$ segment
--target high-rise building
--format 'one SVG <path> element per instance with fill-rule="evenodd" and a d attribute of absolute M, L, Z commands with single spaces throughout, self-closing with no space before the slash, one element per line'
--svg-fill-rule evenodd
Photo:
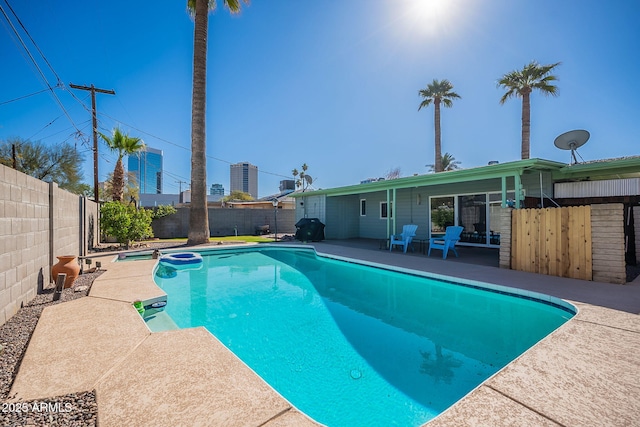
<path fill-rule="evenodd" d="M 162 194 L 162 188 L 163 152 L 159 150 L 147 146 L 145 150 L 133 155 L 128 155 L 128 168 L 129 172 L 134 174 L 136 180 L 139 186 L 139 194 Z"/>
<path fill-rule="evenodd" d="M 232 164 L 230 167 L 230 191 L 241 191 L 249 194 L 254 198 L 258 197 L 258 167 L 247 162 L 241 162 L 243 163 Z"/>
<path fill-rule="evenodd" d="M 210 195 L 213 196 L 219 195 L 220 196 L 224 196 L 224 188 L 222 184 L 212 184 L 210 188 Z"/>

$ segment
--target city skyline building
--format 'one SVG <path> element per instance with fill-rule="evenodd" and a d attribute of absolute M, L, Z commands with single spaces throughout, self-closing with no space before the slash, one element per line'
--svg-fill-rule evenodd
<path fill-rule="evenodd" d="M 138 185 L 140 194 L 162 194 L 163 151 L 149 147 L 145 147 L 145 149 L 137 154 L 128 156 L 128 171 L 134 175 Z"/>
<path fill-rule="evenodd" d="M 210 190 L 210 195 L 213 196 L 217 195 L 222 196 L 224 196 L 224 187 L 223 185 L 218 183 L 215 183 L 211 185 Z"/>
<path fill-rule="evenodd" d="M 248 162 L 241 162 L 230 165 L 230 192 L 237 191 L 241 191 L 249 194 L 254 198 L 258 198 L 258 167 Z"/>

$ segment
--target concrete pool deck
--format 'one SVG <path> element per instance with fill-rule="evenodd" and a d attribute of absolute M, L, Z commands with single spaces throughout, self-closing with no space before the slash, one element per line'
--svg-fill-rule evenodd
<path fill-rule="evenodd" d="M 293 426 L 318 425 L 295 409 L 203 328 L 198 328 L 151 333 L 131 304 L 134 299 L 150 300 L 163 298 L 164 292 L 153 283 L 151 272 L 154 260 L 113 263 L 103 261 L 104 273 L 96 279 L 88 297 L 46 308 L 36 328 L 11 391 L 16 399 L 29 400 L 95 389 L 98 406 L 98 423 L 102 426 L 117 426 L 138 423 L 157 425 L 240 425 Z M 553 295 L 571 301 L 580 311 L 575 317 L 431 422 L 427 426 L 600 425 L 640 425 L 640 281 L 623 286 L 537 275 L 464 262 L 464 258 L 443 260 L 437 256 L 412 255 L 378 250 L 343 242 L 314 243 L 318 252 L 407 268 L 520 288 Z"/>

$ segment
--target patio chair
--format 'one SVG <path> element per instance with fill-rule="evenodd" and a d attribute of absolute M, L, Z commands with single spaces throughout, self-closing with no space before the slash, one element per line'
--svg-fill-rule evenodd
<path fill-rule="evenodd" d="M 441 249 L 443 252 L 443 259 L 446 259 L 449 250 L 452 250 L 458 258 L 458 254 L 455 248 L 456 243 L 460 240 L 460 237 L 463 230 L 463 226 L 447 226 L 446 229 L 445 235 L 440 237 L 434 237 L 430 238 L 429 243 L 429 248 L 427 256 L 431 256 L 430 255 L 432 248 Z"/>
<path fill-rule="evenodd" d="M 416 225 L 404 225 L 402 233 L 390 236 L 389 250 L 392 251 L 394 245 L 399 246 L 403 246 L 403 253 L 406 253 L 407 249 L 411 244 L 413 237 L 415 237 L 418 226 Z M 412 252 L 414 248 L 411 246 Z"/>

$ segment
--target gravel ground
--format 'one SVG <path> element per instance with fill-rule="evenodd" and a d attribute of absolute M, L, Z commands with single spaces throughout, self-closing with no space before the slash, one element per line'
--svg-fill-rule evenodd
<path fill-rule="evenodd" d="M 21 309 L 0 328 L 0 397 L 0 421 L 2 426 L 97 426 L 97 405 L 95 397 L 95 391 L 76 393 L 31 401 L 8 401 L 11 386 L 38 320 L 43 309 L 47 306 L 87 296 L 93 281 L 102 271 L 80 275 L 75 281 L 73 287 L 64 290 L 60 300 L 53 302 L 53 288 L 46 289 Z"/>

